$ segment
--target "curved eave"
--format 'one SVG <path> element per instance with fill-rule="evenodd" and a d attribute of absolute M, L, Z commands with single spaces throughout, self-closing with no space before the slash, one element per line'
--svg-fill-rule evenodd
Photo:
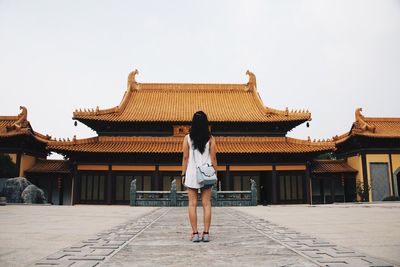
<path fill-rule="evenodd" d="M 266 116 L 264 120 L 238 120 L 234 119 L 216 120 L 210 119 L 209 122 L 212 123 L 262 123 L 291 122 L 300 124 L 311 120 L 311 115 L 306 115 L 302 116 L 280 116 L 268 117 Z M 170 123 L 190 123 L 191 121 L 186 118 L 184 119 L 162 120 L 133 120 L 105 119 L 100 117 L 92 116 L 75 116 L 71 119 L 77 120 L 85 124 L 90 121 L 96 123 L 100 122 L 101 123 L 153 123 L 151 122 L 157 123 L 161 122 Z"/>
<path fill-rule="evenodd" d="M 337 145 L 341 145 L 345 143 L 350 139 L 354 137 L 359 137 L 375 139 L 379 139 L 383 140 L 388 139 L 393 139 L 400 140 L 400 136 L 396 135 L 379 135 L 371 133 L 372 134 L 356 133 L 349 133 L 342 135 L 334 141 L 336 146 Z"/>
<path fill-rule="evenodd" d="M 32 131 L 29 129 L 22 129 L 18 131 L 13 131 L 5 133 L 1 133 L 0 136 L 0 138 L 9 138 L 21 136 L 25 136 L 31 138 L 36 141 L 45 145 L 47 145 L 47 142 L 50 140 L 50 136 L 46 136 L 42 134 Z"/>
<path fill-rule="evenodd" d="M 183 137 L 105 137 L 104 136 L 66 142 L 54 141 L 49 142 L 47 149 L 51 151 L 62 153 L 99 153 L 122 154 L 174 154 L 181 153 Z M 215 137 L 216 139 L 218 154 L 296 154 L 319 153 L 336 150 L 332 142 L 314 142 L 284 137 Z"/>

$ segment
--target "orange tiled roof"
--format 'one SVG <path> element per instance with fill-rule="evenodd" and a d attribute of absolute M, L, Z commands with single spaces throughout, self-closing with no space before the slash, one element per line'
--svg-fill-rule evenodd
<path fill-rule="evenodd" d="M 368 117 L 364 120 L 369 124 L 375 126 L 376 128 L 374 132 L 369 131 L 365 131 L 357 133 L 357 134 L 366 136 L 375 137 L 389 137 L 400 138 L 400 118 L 380 118 Z"/>
<path fill-rule="evenodd" d="M 312 164 L 312 173 L 318 174 L 321 173 L 356 173 L 359 172 L 355 169 L 351 167 L 343 160 L 314 160 Z"/>
<path fill-rule="evenodd" d="M 31 173 L 68 173 L 70 172 L 69 168 L 69 164 L 68 161 L 64 160 L 56 160 L 38 159 L 35 164 L 35 165 L 30 168 L 30 169 L 26 170 L 26 172 Z"/>
<path fill-rule="evenodd" d="M 136 83 L 127 89 L 119 106 L 113 108 L 107 109 L 76 110 L 73 114 L 73 119 L 84 120 L 117 121 L 120 122 L 143 122 L 150 121 L 187 122 L 191 121 L 194 113 L 199 110 L 203 110 L 208 116 L 210 122 L 265 122 L 288 121 L 306 121 L 311 119 L 311 114 L 307 111 L 298 111 L 278 110 L 265 107 L 255 88 L 251 90 L 247 84 L 197 84 L 163 83 Z"/>
<path fill-rule="evenodd" d="M 341 135 L 333 138 L 336 144 L 341 143 L 345 141 L 352 136 L 363 136 L 375 138 L 400 138 L 400 118 L 387 118 L 365 117 L 364 119 L 366 123 L 372 127 L 375 127 L 375 130 L 362 130 L 356 127 L 354 122 L 352 129 L 348 132 Z"/>
<path fill-rule="evenodd" d="M 7 127 L 7 126 L 11 126 L 12 124 L 18 120 L 18 116 L 0 116 L 0 128 Z"/>
<path fill-rule="evenodd" d="M 78 152 L 101 153 L 181 153 L 182 147 L 183 137 L 123 137 L 100 136 L 91 138 L 69 141 L 48 141 L 48 149 L 60 152 Z M 301 140 L 285 137 L 215 137 L 216 139 L 218 153 L 305 153 L 325 151 L 333 151 L 335 148 L 333 142 L 314 142 Z"/>
<path fill-rule="evenodd" d="M 19 119 L 18 116 L 0 116 L 0 138 L 5 138 L 13 136 L 22 135 L 31 135 L 37 140 L 42 142 L 46 142 L 51 139 L 51 137 L 34 131 L 33 130 L 28 120 L 27 125 L 27 127 L 22 128 L 18 130 L 15 129 L 9 130 L 6 128 L 11 126 Z"/>

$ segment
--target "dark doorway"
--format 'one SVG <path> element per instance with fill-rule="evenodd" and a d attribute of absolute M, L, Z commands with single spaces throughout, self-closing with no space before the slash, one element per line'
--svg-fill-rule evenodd
<path fill-rule="evenodd" d="M 400 172 L 398 173 L 397 174 L 397 191 L 399 197 L 400 195 Z"/>
<path fill-rule="evenodd" d="M 336 174 L 338 175 L 322 176 L 314 176 L 312 179 L 312 187 L 313 203 L 318 204 L 328 204 L 336 202 L 351 202 L 355 201 L 356 184 L 354 175 Z"/>
<path fill-rule="evenodd" d="M 258 186 L 259 193 L 258 204 L 264 205 L 271 204 L 272 204 L 272 172 L 264 171 L 266 172 L 261 172 L 260 177 L 260 185 L 256 185 Z"/>

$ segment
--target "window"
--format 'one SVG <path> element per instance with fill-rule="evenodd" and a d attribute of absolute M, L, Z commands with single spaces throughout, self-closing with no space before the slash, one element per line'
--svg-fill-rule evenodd
<path fill-rule="evenodd" d="M 284 175 L 279 175 L 279 193 L 281 202 L 298 203 L 302 203 L 303 201 L 303 177 L 304 176 L 295 174 L 289 173 L 288 173 Z"/>
<path fill-rule="evenodd" d="M 118 202 L 126 202 L 130 200 L 130 188 L 133 177 L 132 175 L 126 174 L 119 174 L 115 176 L 115 200 Z"/>
<path fill-rule="evenodd" d="M 82 203 L 91 203 L 99 201 L 101 202 L 105 200 L 105 174 L 95 173 L 91 174 L 82 174 L 80 177 L 80 199 Z"/>

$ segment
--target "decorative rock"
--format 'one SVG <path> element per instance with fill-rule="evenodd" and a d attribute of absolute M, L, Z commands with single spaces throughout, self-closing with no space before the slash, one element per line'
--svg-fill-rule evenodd
<path fill-rule="evenodd" d="M 43 190 L 32 184 L 30 185 L 28 185 L 22 193 L 21 196 L 22 200 L 23 198 L 24 203 L 35 203 L 40 204 L 47 203 L 46 198 L 44 194 Z"/>
<path fill-rule="evenodd" d="M 7 198 L 7 202 L 10 203 L 22 203 L 23 201 L 21 197 L 21 193 L 24 191 L 27 186 L 32 184 L 25 178 L 23 177 L 15 177 L 17 178 L 13 178 L 7 179 L 3 188 L 3 195 Z"/>

